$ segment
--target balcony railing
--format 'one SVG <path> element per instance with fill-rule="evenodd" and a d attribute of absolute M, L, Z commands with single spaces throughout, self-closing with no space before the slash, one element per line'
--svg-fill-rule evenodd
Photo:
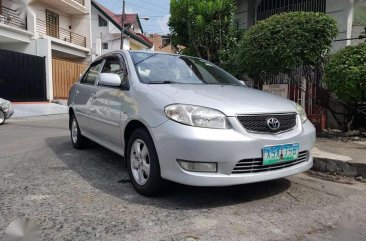
<path fill-rule="evenodd" d="M 44 21 L 39 19 L 37 19 L 37 32 L 40 34 L 44 34 L 70 43 L 75 44 L 82 47 L 86 47 L 86 37 L 62 28 L 58 26 Z"/>
<path fill-rule="evenodd" d="M 72 0 L 74 1 L 84 6 L 85 6 L 85 0 Z"/>
<path fill-rule="evenodd" d="M 27 29 L 26 18 L 22 19 L 16 11 L 12 9 L 2 6 L 1 8 L 2 10 L 0 16 L 0 23 L 14 27 L 25 30 Z"/>

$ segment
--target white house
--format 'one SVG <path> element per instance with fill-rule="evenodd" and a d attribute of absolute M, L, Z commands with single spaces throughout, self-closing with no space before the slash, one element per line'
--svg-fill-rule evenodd
<path fill-rule="evenodd" d="M 44 95 L 40 94 L 31 98 L 25 90 L 23 95 L 19 97 L 19 92 L 28 87 L 30 79 L 25 78 L 16 86 L 11 85 L 10 81 L 14 82 L 18 81 L 17 78 L 23 78 L 20 74 L 16 75 L 13 80 L 6 79 L 1 82 L 5 83 L 3 89 L 7 87 L 9 88 L 6 93 L 12 100 L 52 100 L 55 92 L 63 93 L 69 90 L 63 85 L 70 85 L 80 73 L 83 68 L 79 68 L 79 64 L 86 63 L 91 60 L 91 48 L 92 44 L 91 31 L 91 4 L 90 0 L 35 0 L 31 1 L 25 0 L 21 1 L 17 0 L 0 0 L 0 51 L 9 54 L 14 53 L 23 54 L 23 57 L 35 61 L 29 56 L 34 56 L 43 57 L 45 64 L 45 76 L 40 76 L 37 78 L 44 78 L 45 84 Z M 17 66 L 19 73 L 24 73 L 26 76 L 29 71 L 27 65 L 21 65 Z M 2 73 L 5 79 L 8 73 Z"/>
<path fill-rule="evenodd" d="M 351 38 L 357 38 L 364 29 L 364 26 L 360 26 L 360 24 L 354 22 L 354 9 L 352 6 L 356 0 L 236 0 L 237 6 L 237 12 L 236 17 L 239 28 L 246 29 L 253 25 L 258 21 L 279 13 L 294 11 L 300 11 L 323 12 L 328 14 L 334 18 L 337 22 L 339 32 L 337 37 L 337 41 L 334 41 L 332 51 L 334 52 L 354 42 L 358 42 L 360 41 Z M 364 0 L 358 0 L 360 3 Z"/>
<path fill-rule="evenodd" d="M 117 14 L 111 11 L 96 1 L 92 0 L 91 5 L 92 5 L 91 12 L 91 18 L 97 21 L 92 21 L 91 30 L 92 28 L 92 38 L 94 40 L 92 47 L 92 53 L 93 59 L 107 52 L 121 49 L 121 44 L 122 14 Z M 124 21 L 124 34 L 123 49 L 131 50 L 147 50 L 153 48 L 153 43 L 148 38 L 143 35 L 143 31 L 138 14 L 125 14 Z"/>

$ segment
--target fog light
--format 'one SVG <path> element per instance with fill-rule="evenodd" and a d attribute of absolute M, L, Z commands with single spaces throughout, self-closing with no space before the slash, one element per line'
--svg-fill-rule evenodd
<path fill-rule="evenodd" d="M 181 168 L 187 171 L 198 172 L 217 172 L 217 163 L 211 162 L 196 162 L 181 160 L 177 160 L 178 163 Z"/>

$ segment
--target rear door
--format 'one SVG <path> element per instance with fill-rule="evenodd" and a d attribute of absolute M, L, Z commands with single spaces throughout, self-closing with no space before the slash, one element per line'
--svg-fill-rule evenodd
<path fill-rule="evenodd" d="M 118 149 L 122 149 L 121 126 L 121 110 L 125 98 L 125 94 L 121 87 L 115 87 L 103 86 L 96 84 L 94 91 L 94 100 L 92 103 L 93 116 L 91 125 L 93 126 L 93 131 L 95 136 L 106 144 L 110 145 Z M 121 55 L 116 54 L 107 57 L 101 73 L 111 73 L 119 75 L 122 81 L 127 80 L 126 68 Z"/>
<path fill-rule="evenodd" d="M 88 134 L 92 134 L 91 123 L 90 119 L 91 117 L 91 104 L 94 99 L 93 95 L 95 86 L 94 85 L 99 77 L 104 61 L 102 60 L 92 64 L 86 72 L 83 77 L 80 81 L 75 87 L 74 108 L 75 114 L 81 131 Z"/>

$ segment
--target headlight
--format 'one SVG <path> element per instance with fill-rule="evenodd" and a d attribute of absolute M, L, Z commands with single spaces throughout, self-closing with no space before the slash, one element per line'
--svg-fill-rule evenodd
<path fill-rule="evenodd" d="M 203 107 L 197 106 L 178 104 L 174 104 L 165 107 L 165 113 L 167 117 L 174 121 L 187 125 L 198 127 L 210 128 L 221 129 L 227 129 L 231 127 L 226 116 L 221 112 L 217 110 Z"/>
<path fill-rule="evenodd" d="M 296 108 L 299 115 L 302 123 L 303 123 L 307 120 L 307 116 L 305 111 L 303 107 L 301 105 L 297 104 Z"/>

